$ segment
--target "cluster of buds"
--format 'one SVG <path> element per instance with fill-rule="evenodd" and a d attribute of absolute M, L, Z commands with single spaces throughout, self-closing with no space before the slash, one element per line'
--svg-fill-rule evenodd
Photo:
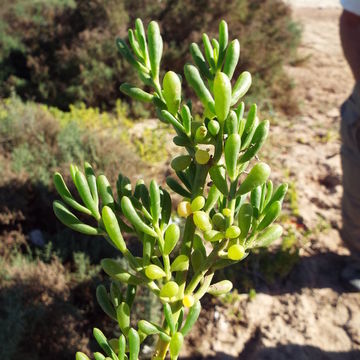
<path fill-rule="evenodd" d="M 105 355 L 94 352 L 94 360 L 138 360 L 141 344 L 149 336 L 157 336 L 158 340 L 153 359 L 164 359 L 169 352 L 171 360 L 178 358 L 185 337 L 195 323 L 201 311 L 200 301 L 206 293 L 217 296 L 230 292 L 233 284 L 228 280 L 212 283 L 215 271 L 234 264 L 244 259 L 255 248 L 268 246 L 282 234 L 282 226 L 273 223 L 279 216 L 287 185 L 282 183 L 274 190 L 270 177 L 270 168 L 266 163 L 258 161 L 257 155 L 269 134 L 269 121 L 259 121 L 255 103 L 245 112 L 245 104 L 240 101 L 251 85 L 251 75 L 246 71 L 240 74 L 232 87 L 232 80 L 240 55 L 239 40 L 228 41 L 227 24 L 222 20 L 219 27 L 219 38 L 210 40 L 207 35 L 203 35 L 204 54 L 196 43 L 191 44 L 190 51 L 195 65 L 186 64 L 184 68 L 185 79 L 203 105 L 203 113 L 194 115 L 191 102 L 183 100 L 181 76 L 171 71 L 166 72 L 160 81 L 160 68 L 163 46 L 158 23 L 150 22 L 146 35 L 141 19 L 136 19 L 134 30 L 130 29 L 128 38 L 130 46 L 122 39 L 116 40 L 120 53 L 133 67 L 145 85 L 145 90 L 126 83 L 121 85 L 120 90 L 136 100 L 153 103 L 160 121 L 171 125 L 176 133 L 172 141 L 182 150 L 170 163 L 177 177 L 166 177 L 167 187 L 182 197 L 177 209 L 178 215 L 186 220 L 183 230 L 172 219 L 172 202 L 169 192 L 152 180 L 148 188 L 142 180 L 133 186 L 128 178 L 120 174 L 116 186 L 116 197 L 105 175 L 96 176 L 91 166 L 86 162 L 83 173 L 77 166 L 71 166 L 71 175 L 81 202 L 72 195 L 60 174 L 54 176 L 55 186 L 63 201 L 54 201 L 54 211 L 59 220 L 74 230 L 89 235 L 101 235 L 117 250 L 126 262 L 110 258 L 101 260 L 102 269 L 111 279 L 110 289 L 100 284 L 97 290 L 97 299 L 104 312 L 118 324 L 122 336 L 116 339 L 109 339 L 98 329 L 94 329 L 94 336 Z M 142 319 L 132 328 L 131 311 L 138 286 L 144 286 L 157 296 L 163 307 L 163 322 L 158 324 Z M 135 256 L 128 248 L 124 238 L 125 234 L 136 236 L 142 244 L 142 256 Z M 94 219 L 91 225 L 80 220 L 73 212 L 74 210 Z M 88 356 L 78 351 L 76 360 L 88 360 Z M 126 286 L 126 293 L 122 292 L 121 284 Z"/>

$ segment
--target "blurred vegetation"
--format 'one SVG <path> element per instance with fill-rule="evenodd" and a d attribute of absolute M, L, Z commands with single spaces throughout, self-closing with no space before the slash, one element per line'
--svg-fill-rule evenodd
<path fill-rule="evenodd" d="M 51 206 L 55 193 L 52 183 L 52 176 L 55 171 L 60 171 L 69 176 L 69 163 L 81 164 L 85 161 L 92 162 L 98 173 L 105 172 L 113 185 L 121 171 L 134 180 L 140 176 L 147 178 L 146 174 L 150 172 L 155 163 L 146 163 L 149 157 L 158 160 L 166 161 L 165 141 L 161 141 L 166 130 L 162 124 L 160 129 L 153 125 L 142 130 L 138 131 L 127 117 L 127 108 L 119 100 L 116 105 L 116 110 L 112 114 L 100 111 L 96 108 L 86 108 L 84 104 L 77 106 L 70 106 L 68 113 L 58 109 L 30 102 L 25 103 L 17 97 L 0 100 L 0 252 L 0 256 L 7 258 L 15 251 L 27 250 L 28 242 L 26 238 L 32 230 L 38 229 L 42 231 L 45 242 L 51 241 L 55 254 L 64 261 L 72 261 L 73 252 L 85 251 L 94 263 L 104 256 L 111 256 L 111 249 L 106 242 L 95 242 L 87 236 L 80 235 L 66 229 L 54 217 Z"/>
<path fill-rule="evenodd" d="M 82 102 L 89 106 L 111 109 L 115 107 L 116 100 L 120 95 L 118 88 L 121 82 L 136 82 L 127 66 L 116 52 L 114 39 L 118 36 L 127 37 L 126 29 L 133 25 L 135 18 L 140 17 L 147 23 L 152 19 L 160 23 L 166 47 L 162 67 L 181 73 L 185 61 L 189 60 L 188 44 L 193 41 L 200 42 L 202 33 L 216 33 L 220 19 L 228 21 L 231 37 L 239 38 L 241 43 L 241 64 L 237 71 L 248 70 L 255 76 L 252 94 L 260 105 L 270 108 L 275 107 L 290 112 L 297 106 L 291 96 L 292 81 L 284 74 L 283 65 L 292 62 L 300 36 L 299 26 L 291 20 L 289 8 L 280 0 L 201 0 L 197 1 L 183 0 L 150 1 L 112 0 L 35 0 L 4 0 L 0 11 L 0 96 L 8 97 L 12 89 L 23 98 L 45 103 L 67 111 L 73 103 Z M 148 110 L 137 105 L 131 108 L 134 116 L 148 116 Z"/>
<path fill-rule="evenodd" d="M 98 108 L 90 108 L 82 104 L 71 106 L 68 112 L 31 102 L 24 102 L 15 96 L 0 101 L 0 322 L 2 326 L 0 333 L 0 358 L 12 360 L 20 357 L 29 360 L 43 360 L 48 359 L 61 360 L 73 358 L 75 351 L 82 347 L 86 352 L 97 347 L 89 340 L 92 327 L 102 325 L 109 335 L 113 330 L 113 325 L 97 304 L 95 296 L 96 285 L 103 281 L 99 264 L 100 258 L 117 256 L 113 248 L 104 240 L 75 233 L 57 221 L 51 208 L 52 200 L 56 197 L 52 182 L 52 173 L 58 169 L 69 175 L 68 167 L 70 162 L 81 164 L 86 160 L 91 161 L 99 172 L 106 172 L 113 185 L 119 172 L 125 172 L 133 180 L 140 174 L 149 172 L 153 164 L 145 164 L 146 156 L 165 159 L 164 143 L 156 143 L 155 139 L 167 129 L 146 126 L 144 134 L 134 131 L 134 126 L 127 116 L 128 107 L 119 101 L 112 113 L 101 112 Z M 137 306 L 139 312 L 155 320 L 160 312 L 149 293 L 141 291 Z M 35 244 L 31 239 L 34 229 L 43 240 Z M 130 247 L 132 240 L 128 239 Z"/>

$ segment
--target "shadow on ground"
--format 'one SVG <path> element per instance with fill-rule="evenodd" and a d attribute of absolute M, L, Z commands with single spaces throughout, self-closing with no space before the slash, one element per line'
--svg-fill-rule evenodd
<path fill-rule="evenodd" d="M 269 274 L 277 265 L 281 270 L 281 262 L 275 258 L 278 254 L 268 254 L 262 257 L 259 262 L 255 263 L 257 260 L 255 256 L 250 255 L 246 261 L 225 270 L 221 275 L 222 278 L 226 277 L 231 280 L 239 292 L 245 292 L 251 288 L 255 289 L 257 293 L 264 293 L 272 295 L 277 295 L 300 292 L 304 288 L 320 289 L 325 288 L 330 288 L 340 294 L 354 291 L 354 290 L 341 280 L 341 273 L 344 268 L 353 261 L 351 256 L 340 255 L 333 252 L 322 252 L 310 256 L 298 257 L 289 269 L 289 273 L 283 274 L 274 272 Z M 266 264 L 268 263 L 273 264 L 274 268 Z"/>
<path fill-rule="evenodd" d="M 312 360 L 356 360 L 360 359 L 360 350 L 355 350 L 347 352 L 337 352 L 325 351 L 315 347 L 306 345 L 304 346 L 292 344 L 287 345 L 280 345 L 276 347 L 257 349 L 252 349 L 252 351 L 246 351 L 236 357 L 222 353 L 218 353 L 214 356 L 204 358 L 202 357 L 180 358 L 183 360 L 229 360 L 235 359 L 242 360 Z"/>

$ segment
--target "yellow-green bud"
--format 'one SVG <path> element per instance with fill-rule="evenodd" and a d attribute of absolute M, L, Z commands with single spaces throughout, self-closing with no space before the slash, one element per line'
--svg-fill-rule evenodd
<path fill-rule="evenodd" d="M 195 154 L 195 158 L 197 163 L 202 165 L 207 164 L 210 159 L 210 155 L 207 150 L 198 149 Z"/>
<path fill-rule="evenodd" d="M 232 225 L 234 226 L 230 226 L 226 231 L 226 235 L 225 233 L 226 238 L 234 239 L 235 238 L 239 237 L 240 233 L 241 232 L 239 227 Z"/>
<path fill-rule="evenodd" d="M 243 258 L 245 254 L 245 250 L 243 246 L 239 244 L 234 244 L 236 245 L 232 245 L 228 250 L 228 257 L 229 259 L 237 261 L 242 259 Z"/>
<path fill-rule="evenodd" d="M 199 229 L 203 231 L 207 231 L 212 229 L 212 227 L 208 214 L 203 211 L 195 211 L 193 215 L 193 219 L 195 224 Z"/>
<path fill-rule="evenodd" d="M 202 196 L 197 196 L 191 203 L 191 208 L 192 212 L 198 211 L 202 209 L 204 207 L 205 203 L 205 198 Z"/>
<path fill-rule="evenodd" d="M 189 216 L 192 212 L 191 209 L 191 205 L 189 201 L 183 201 L 179 203 L 177 208 L 177 212 L 180 217 L 184 217 L 185 218 Z"/>

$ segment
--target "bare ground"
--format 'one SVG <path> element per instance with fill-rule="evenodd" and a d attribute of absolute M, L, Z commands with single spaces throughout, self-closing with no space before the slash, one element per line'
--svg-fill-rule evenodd
<path fill-rule="evenodd" d="M 320 222 L 328 224 L 326 230 L 314 232 L 301 250 L 301 259 L 285 282 L 259 292 L 252 301 L 247 294 L 239 296 L 230 306 L 215 301 L 215 306 L 204 310 L 203 318 L 188 340 L 186 355 L 194 359 L 198 353 L 215 359 L 292 359 L 296 360 L 315 359 L 360 359 L 360 294 L 351 292 L 340 280 L 341 269 L 350 261 L 350 253 L 342 244 L 338 231 L 341 225 L 340 202 L 342 193 L 341 176 L 339 126 L 340 122 L 339 107 L 349 94 L 353 85 L 351 74 L 342 54 L 338 33 L 338 21 L 341 10 L 333 0 L 321 6 L 305 6 L 311 4 L 300 1 L 291 2 L 295 18 L 303 24 L 303 38 L 298 57 L 305 60 L 287 70 L 296 82 L 296 93 L 300 103 L 300 115 L 288 120 L 279 120 L 272 128 L 272 142 L 275 147 L 271 154 L 271 161 L 279 169 L 286 169 L 297 190 L 300 217 L 306 229 L 315 229 Z M 275 177 L 284 177 L 284 171 L 276 170 Z"/>

